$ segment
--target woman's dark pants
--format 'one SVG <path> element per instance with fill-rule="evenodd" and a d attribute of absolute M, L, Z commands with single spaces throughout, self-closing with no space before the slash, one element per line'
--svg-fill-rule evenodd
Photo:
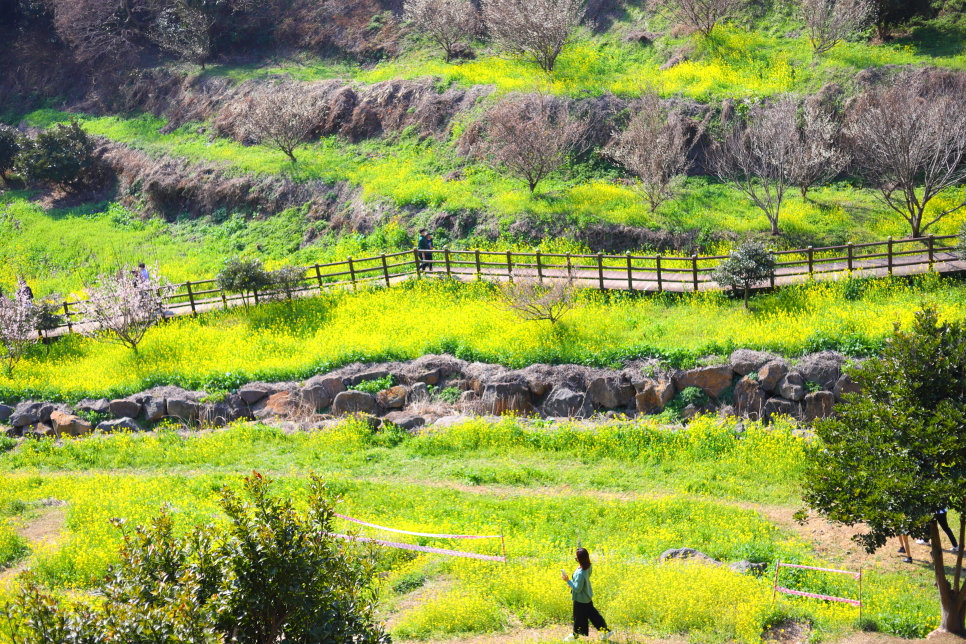
<path fill-rule="evenodd" d="M 604 619 L 594 606 L 592 602 L 584 603 L 575 601 L 573 604 L 574 634 L 578 635 L 589 636 L 589 631 L 588 622 L 592 623 L 595 628 L 599 631 L 604 631 L 609 630 Z"/>

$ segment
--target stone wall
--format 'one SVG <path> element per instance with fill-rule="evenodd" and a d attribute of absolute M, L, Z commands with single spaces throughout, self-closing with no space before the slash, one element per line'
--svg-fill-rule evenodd
<path fill-rule="evenodd" d="M 740 349 L 727 358 L 707 358 L 707 365 L 687 370 L 665 370 L 655 361 L 637 361 L 618 370 L 569 365 L 533 365 L 517 371 L 493 364 L 467 362 L 447 355 L 428 355 L 413 361 L 375 364 L 356 363 L 300 382 L 252 382 L 217 400 L 202 392 L 160 386 L 122 399 L 83 400 L 73 406 L 33 401 L 0 406 L 0 426 L 12 435 L 80 436 L 96 430 L 107 432 L 122 430 L 139 431 L 165 419 L 188 426 L 221 426 L 238 419 L 317 425 L 348 414 L 365 414 L 377 425 L 385 420 L 410 430 L 455 413 L 469 415 L 520 415 L 563 418 L 590 418 L 598 414 L 636 416 L 662 413 L 668 406 L 675 406 L 684 421 L 698 414 L 736 415 L 768 422 L 774 415 L 786 415 L 806 423 L 832 414 L 834 405 L 859 387 L 841 372 L 846 357 L 832 351 L 807 355 L 794 363 L 773 354 Z M 390 375 L 396 385 L 373 394 L 351 389 L 361 383 L 384 379 Z M 105 418 L 96 427 L 83 417 Z M 682 402 L 682 392 L 687 392 L 689 405 Z"/>

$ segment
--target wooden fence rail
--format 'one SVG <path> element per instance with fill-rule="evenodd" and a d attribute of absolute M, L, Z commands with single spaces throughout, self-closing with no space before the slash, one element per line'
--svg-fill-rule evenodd
<path fill-rule="evenodd" d="M 424 252 L 416 249 L 305 267 L 302 277 L 284 288 L 252 293 L 250 298 L 256 303 L 266 298 L 303 297 L 322 294 L 328 289 L 369 285 L 390 286 L 415 276 L 441 274 L 461 280 L 489 278 L 499 280 L 529 277 L 540 281 L 573 279 L 579 286 L 604 290 L 695 292 L 716 287 L 712 274 L 727 255 L 697 256 L 577 254 L 563 253 L 463 250 L 445 248 L 432 251 L 432 260 L 422 257 Z M 793 283 L 816 276 L 855 273 L 860 275 L 905 274 L 937 270 L 947 272 L 966 270 L 966 263 L 960 262 L 955 246 L 956 235 L 948 235 L 855 244 L 775 251 L 776 271 L 770 286 Z M 177 315 L 230 307 L 249 300 L 248 295 L 223 292 L 215 279 L 189 281 L 175 285 L 172 293 L 166 300 L 166 309 Z M 62 306 L 64 322 L 57 328 L 72 334 L 82 322 L 78 301 L 65 301 Z"/>

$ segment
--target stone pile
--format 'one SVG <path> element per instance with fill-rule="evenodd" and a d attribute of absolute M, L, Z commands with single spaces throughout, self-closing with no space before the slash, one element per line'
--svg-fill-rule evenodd
<path fill-rule="evenodd" d="M 769 421 L 774 415 L 786 415 L 806 422 L 831 415 L 834 404 L 858 388 L 842 371 L 844 356 L 830 351 L 806 356 L 794 364 L 773 354 L 739 349 L 726 360 L 709 360 L 710 364 L 686 370 L 661 370 L 656 361 L 634 362 L 618 370 L 569 365 L 533 365 L 518 371 L 487 363 L 471 363 L 446 355 L 425 356 L 407 363 L 355 364 L 301 382 L 250 382 L 226 397 L 213 401 L 206 393 L 162 386 L 120 399 L 83 400 L 73 407 L 29 400 L 13 406 L 0 405 L 0 424 L 7 424 L 14 435 L 78 436 L 97 431 L 137 430 L 166 418 L 188 426 L 220 426 L 239 419 L 270 421 L 274 419 L 312 421 L 349 415 L 365 415 L 378 424 L 383 419 L 410 430 L 423 425 L 433 413 L 423 411 L 431 401 L 430 388 L 456 390 L 460 401 L 453 406 L 467 414 L 500 416 L 510 414 L 587 419 L 598 413 L 644 415 L 660 413 L 684 390 L 701 390 L 704 402 L 688 404 L 680 414 L 686 419 L 701 413 L 719 413 Z M 375 393 L 352 389 L 364 382 L 389 378 L 399 384 Z M 83 417 L 107 418 L 95 426 Z"/>

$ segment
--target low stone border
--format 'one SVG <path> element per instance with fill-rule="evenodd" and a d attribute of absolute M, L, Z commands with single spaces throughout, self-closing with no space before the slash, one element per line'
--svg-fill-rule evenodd
<path fill-rule="evenodd" d="M 569 365 L 533 365 L 516 371 L 488 363 L 469 363 L 448 355 L 428 355 L 413 361 L 375 364 L 356 363 L 302 382 L 251 382 L 220 400 L 210 400 L 206 392 L 189 391 L 176 387 L 157 387 L 119 400 L 84 400 L 73 406 L 27 400 L 14 406 L 0 404 L 0 421 L 11 435 L 78 436 L 95 431 L 141 431 L 144 426 L 168 419 L 189 426 L 221 426 L 238 419 L 299 421 L 301 426 L 347 415 L 365 415 L 411 429 L 450 415 L 538 415 L 544 417 L 585 418 L 598 414 L 637 416 L 661 413 L 681 393 L 692 388 L 702 391 L 704 402 L 685 405 L 680 416 L 686 420 L 698 414 L 714 412 L 768 421 L 775 415 L 785 415 L 806 422 L 832 415 L 834 404 L 859 387 L 841 372 L 847 358 L 830 350 L 806 356 L 794 363 L 769 353 L 741 349 L 725 359 L 707 358 L 708 365 L 686 370 L 662 370 L 657 361 L 637 361 L 618 370 Z M 363 383 L 390 377 L 398 384 L 373 394 L 351 389 Z M 441 403 L 440 390 L 459 399 Z M 95 426 L 82 416 L 105 418 Z"/>

